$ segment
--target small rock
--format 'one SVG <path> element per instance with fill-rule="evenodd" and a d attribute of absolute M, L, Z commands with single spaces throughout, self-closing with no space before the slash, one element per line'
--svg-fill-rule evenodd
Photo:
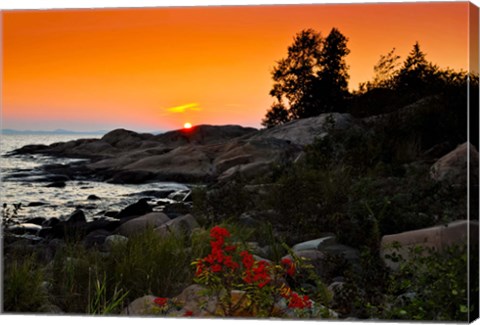
<path fill-rule="evenodd" d="M 91 196 L 90 194 L 87 198 L 87 200 L 101 200 L 101 198 L 93 194 Z"/>
<path fill-rule="evenodd" d="M 46 185 L 45 187 L 54 188 L 62 188 L 66 186 L 66 183 L 62 181 L 57 181 Z"/>
<path fill-rule="evenodd" d="M 46 205 L 48 203 L 42 202 L 31 202 L 26 206 L 29 207 L 34 207 Z"/>
<path fill-rule="evenodd" d="M 143 315 L 150 315 L 155 314 L 155 310 L 157 307 L 154 301 L 157 297 L 151 295 L 147 295 L 136 299 L 132 302 L 123 310 L 121 314 L 124 315 L 136 316 Z"/>

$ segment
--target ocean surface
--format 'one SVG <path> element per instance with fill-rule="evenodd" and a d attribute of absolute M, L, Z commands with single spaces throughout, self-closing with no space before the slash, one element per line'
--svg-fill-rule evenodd
<path fill-rule="evenodd" d="M 67 216 L 79 208 L 84 211 L 88 219 L 92 220 L 103 215 L 105 211 L 119 211 L 128 205 L 136 202 L 141 198 L 146 197 L 140 192 L 171 190 L 180 191 L 189 189 L 186 185 L 169 182 L 160 182 L 138 185 L 122 185 L 88 181 L 67 181 L 65 188 L 46 187 L 50 182 L 37 181 L 43 174 L 39 167 L 46 164 L 66 164 L 81 159 L 70 159 L 38 155 L 24 155 L 5 158 L 4 154 L 30 144 L 51 144 L 57 142 L 63 142 L 83 138 L 100 138 L 100 135 L 7 135 L 1 134 L 0 139 L 0 208 L 6 203 L 11 212 L 14 204 L 21 203 L 21 207 L 18 211 L 17 217 L 20 222 L 33 217 L 42 217 L 46 218 Z M 88 200 L 88 195 L 97 195 L 101 200 Z M 22 175 L 22 177 L 10 178 L 13 174 Z"/>

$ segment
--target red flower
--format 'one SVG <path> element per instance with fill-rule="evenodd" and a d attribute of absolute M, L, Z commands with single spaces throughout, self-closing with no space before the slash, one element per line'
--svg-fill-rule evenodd
<path fill-rule="evenodd" d="M 242 263 L 247 270 L 249 270 L 253 267 L 254 261 L 253 255 L 251 254 L 247 251 L 243 251 L 239 254 L 242 258 Z"/>
<path fill-rule="evenodd" d="M 221 271 L 222 271 L 222 266 L 219 264 L 215 264 L 211 266 L 211 268 L 212 272 L 217 273 Z"/>
<path fill-rule="evenodd" d="M 312 304 L 308 296 L 306 295 L 302 297 L 297 294 L 295 292 L 291 294 L 288 306 L 290 308 L 297 308 L 299 309 L 310 308 Z"/>
<path fill-rule="evenodd" d="M 159 297 L 154 299 L 154 303 L 161 307 L 165 306 L 168 301 L 168 298 L 165 298 Z"/>
<path fill-rule="evenodd" d="M 227 229 L 217 226 L 216 226 L 212 228 L 210 232 L 210 236 L 218 241 L 219 237 L 223 239 L 227 237 L 230 237 L 230 234 Z"/>
<path fill-rule="evenodd" d="M 239 264 L 235 262 L 232 260 L 232 256 L 226 256 L 224 257 L 224 261 L 223 263 L 226 267 L 231 269 L 234 270 L 239 268 Z"/>
<path fill-rule="evenodd" d="M 183 316 L 188 317 L 189 317 L 193 316 L 193 312 L 188 310 L 186 311 L 185 312 Z"/>
<path fill-rule="evenodd" d="M 231 252 L 236 251 L 237 247 L 238 246 L 232 245 L 228 245 L 230 246 L 226 246 L 225 249 L 226 252 Z"/>
<path fill-rule="evenodd" d="M 287 258 L 283 258 L 280 263 L 284 265 L 286 269 L 286 273 L 290 276 L 294 276 L 296 270 L 295 265 L 291 259 Z"/>

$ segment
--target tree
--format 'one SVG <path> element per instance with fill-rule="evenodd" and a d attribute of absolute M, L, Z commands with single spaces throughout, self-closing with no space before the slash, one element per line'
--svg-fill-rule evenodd
<path fill-rule="evenodd" d="M 266 126 L 267 128 L 274 127 L 272 126 L 283 124 L 289 121 L 289 113 L 283 104 L 282 104 L 278 102 L 273 104 L 271 108 L 267 113 L 265 117 L 262 121 L 262 125 Z"/>
<path fill-rule="evenodd" d="M 307 29 L 302 31 L 295 36 L 293 44 L 288 49 L 288 57 L 277 62 L 277 66 L 273 69 L 272 74 L 274 82 L 270 95 L 274 97 L 276 101 L 267 113 L 265 118 L 262 122 L 263 125 L 268 127 L 283 123 L 289 120 L 304 117 L 314 104 L 313 83 L 316 77 L 316 73 L 320 69 L 319 62 L 322 46 L 322 39 L 321 35 L 312 29 Z"/>
<path fill-rule="evenodd" d="M 419 43 L 417 41 L 408 56 L 405 60 L 402 67 L 395 78 L 396 90 L 402 92 L 409 93 L 416 97 L 422 96 L 427 88 L 433 86 L 428 84 L 429 79 L 431 80 L 434 75 L 437 68 L 427 61 L 425 53 L 421 51 Z"/>
<path fill-rule="evenodd" d="M 381 55 L 379 60 L 373 69 L 375 74 L 373 81 L 368 84 L 369 88 L 389 88 L 389 89 L 393 87 L 392 83 L 395 76 L 398 72 L 400 56 L 396 54 L 394 47 L 392 50 L 385 55 Z"/>
<path fill-rule="evenodd" d="M 314 89 L 318 98 L 317 105 L 314 110 L 309 111 L 306 117 L 318 115 L 322 113 L 342 110 L 343 105 L 348 95 L 348 82 L 349 76 L 347 71 L 348 67 L 344 57 L 351 52 L 347 47 L 348 40 L 338 29 L 333 28 L 323 43 L 323 47 L 319 61 L 320 69 L 317 73 Z"/>

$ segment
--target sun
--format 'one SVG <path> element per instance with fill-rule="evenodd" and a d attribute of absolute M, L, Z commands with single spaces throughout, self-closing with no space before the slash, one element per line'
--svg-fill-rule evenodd
<path fill-rule="evenodd" d="M 192 124 L 188 122 L 187 121 L 184 125 L 185 130 L 186 129 L 188 129 L 192 128 Z"/>

